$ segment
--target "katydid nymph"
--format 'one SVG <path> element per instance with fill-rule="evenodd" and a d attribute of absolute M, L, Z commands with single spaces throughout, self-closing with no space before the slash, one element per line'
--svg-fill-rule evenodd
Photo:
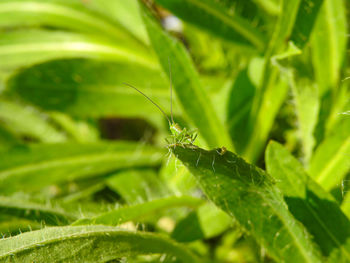
<path fill-rule="evenodd" d="M 180 125 L 174 122 L 172 108 L 172 90 L 171 75 L 171 71 L 169 71 L 170 81 L 170 92 L 171 114 L 171 118 L 170 120 L 167 114 L 166 114 L 162 108 L 149 97 L 141 91 L 135 87 L 129 84 L 125 83 L 124 84 L 134 89 L 142 95 L 147 99 L 160 110 L 160 111 L 166 118 L 169 124 L 169 127 L 171 134 L 172 141 L 170 142 L 166 140 L 170 147 L 171 146 L 176 146 L 178 145 L 183 146 L 184 144 L 188 144 L 193 145 L 194 142 L 198 134 L 194 131 L 189 131 L 185 128 L 181 128 Z"/>

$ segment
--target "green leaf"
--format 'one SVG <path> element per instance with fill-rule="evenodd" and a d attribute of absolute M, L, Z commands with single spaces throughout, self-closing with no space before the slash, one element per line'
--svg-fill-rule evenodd
<path fill-rule="evenodd" d="M 20 143 L 18 139 L 7 127 L 4 127 L 0 125 L 0 151 L 6 149 L 11 148 L 13 145 L 18 144 Z"/>
<path fill-rule="evenodd" d="M 68 224 L 76 219 L 76 217 L 70 214 L 64 212 L 57 208 L 53 208 L 49 206 L 40 205 L 36 203 L 21 200 L 17 198 L 12 198 L 0 196 L 0 211 L 1 215 L 9 215 L 24 219 L 34 220 L 35 221 L 42 222 L 48 225 L 63 225 Z"/>
<path fill-rule="evenodd" d="M 278 15 L 280 12 L 280 1 L 278 0 L 253 0 L 253 2 L 254 2 L 268 13 L 268 14 L 273 15 Z"/>
<path fill-rule="evenodd" d="M 269 45 L 269 50 L 267 51 L 267 55 L 270 56 L 277 53 L 285 48 L 286 44 L 286 39 L 293 41 L 296 46 L 301 50 L 309 40 L 311 33 L 321 6 L 324 0 L 296 0 L 294 1 L 282 0 L 281 11 L 278 22 L 277 23 L 273 35 Z"/>
<path fill-rule="evenodd" d="M 292 215 L 289 211 L 278 188 L 274 185 L 274 180 L 262 170 L 246 162 L 233 153 L 228 151 L 222 155 L 218 154 L 217 150 L 207 151 L 187 144 L 185 147 L 176 147 L 171 149 L 174 153 L 189 169 L 197 179 L 206 196 L 220 208 L 236 219 L 239 224 L 254 236 L 261 245 L 266 249 L 267 253 L 277 261 L 294 262 L 322 262 L 320 254 L 312 242 L 310 236 L 307 231 Z"/>
<path fill-rule="evenodd" d="M 93 142 L 98 140 L 99 138 L 99 132 L 96 127 L 94 127 L 87 122 L 80 120 L 75 120 L 69 116 L 65 114 L 58 112 L 52 112 L 51 111 L 50 116 L 56 124 L 66 132 L 71 137 L 76 141 L 79 142 Z"/>
<path fill-rule="evenodd" d="M 183 110 L 203 137 L 209 146 L 213 147 L 224 145 L 232 150 L 232 143 L 224 126 L 220 121 L 211 104 L 209 97 L 202 88 L 198 75 L 189 55 L 182 44 L 164 32 L 147 10 L 143 6 L 143 18 L 153 47 L 157 54 L 164 71 L 169 75 L 169 64 L 171 64 L 171 74 L 173 75 L 174 89 L 176 93 Z"/>
<path fill-rule="evenodd" d="M 333 90 L 337 89 L 341 73 L 340 71 L 344 61 L 346 53 L 347 33 L 347 26 L 345 5 L 343 0 L 325 0 L 316 23 L 312 36 L 312 49 L 311 47 L 312 55 L 312 60 L 316 78 L 320 91 L 320 95 L 322 95 L 329 90 Z"/>
<path fill-rule="evenodd" d="M 258 158 L 266 142 L 267 136 L 270 130 L 271 126 L 280 106 L 284 100 L 287 93 L 287 84 L 285 79 L 278 80 L 279 76 L 279 70 L 280 68 L 272 64 L 272 57 L 283 52 L 287 47 L 285 39 L 289 39 L 297 14 L 299 5 L 301 0 L 292 1 L 282 0 L 281 3 L 281 11 L 266 51 L 264 58 L 264 65 L 261 71 L 262 77 L 255 95 L 249 121 L 249 129 L 252 133 L 246 148 L 244 155 L 248 160 L 255 162 Z M 268 108 L 272 109 L 270 113 L 265 112 Z M 270 119 L 268 123 L 265 119 L 266 116 Z M 262 127 L 264 128 L 263 134 L 260 131 Z M 275 95 L 279 93 L 279 97 Z M 277 80 L 279 83 L 276 85 Z M 254 131 L 259 130 L 259 132 Z"/>
<path fill-rule="evenodd" d="M 86 8 L 81 2 L 75 1 L 67 2 L 69 1 L 35 0 L 0 0 L 0 26 L 4 27 L 35 26 L 47 26 L 65 29 L 80 32 L 108 36 L 109 38 L 121 41 L 126 41 L 126 40 L 137 43 L 126 30 L 120 25 L 109 20 L 106 16 L 102 16 Z"/>
<path fill-rule="evenodd" d="M 324 1 L 325 0 L 301 0 L 297 1 L 290 1 L 293 2 L 299 2 L 298 12 L 295 20 L 292 32 L 290 38 L 299 49 L 302 49 L 309 40 L 321 7 Z"/>
<path fill-rule="evenodd" d="M 47 116 L 43 113 L 28 105 L 18 104 L 7 99 L 0 98 L 0 121 L 4 127 L 12 133 L 18 135 L 23 136 L 27 136 L 34 139 L 44 142 L 62 142 L 67 140 L 66 135 L 58 130 L 46 120 Z"/>
<path fill-rule="evenodd" d="M 7 91 L 18 96 L 27 101 L 41 107 L 46 110 L 54 110 L 68 113 L 75 116 L 84 117 L 117 116 L 129 117 L 142 116 L 159 116 L 160 112 L 149 101 L 134 90 L 122 83 L 131 83 L 136 86 L 142 88 L 144 92 L 158 103 L 166 111 L 170 110 L 170 99 L 167 80 L 157 70 L 153 70 L 146 67 L 124 62 L 117 63 L 113 62 L 95 61 L 83 59 L 74 59 L 70 60 L 62 60 L 49 62 L 42 64 L 20 71 L 7 81 Z M 94 105 L 93 109 L 90 105 Z"/>
<path fill-rule="evenodd" d="M 24 219 L 20 219 L 15 217 L 3 217 L 1 222 L 0 223 L 0 231 L 2 234 L 2 238 L 9 237 L 29 231 L 40 229 L 43 228 L 41 224 L 36 222 Z"/>
<path fill-rule="evenodd" d="M 3 33 L 0 42 L 0 69 L 11 69 L 59 58 L 91 58 L 112 61 L 121 61 L 130 62 L 145 66 L 149 68 L 158 68 L 153 56 L 145 49 L 138 47 L 129 43 L 126 44 L 105 39 L 101 36 L 85 35 L 68 32 L 41 30 L 19 30 L 13 32 Z"/>
<path fill-rule="evenodd" d="M 21 190 L 26 191 L 38 190 L 44 186 L 61 182 L 74 180 L 78 178 L 95 176 L 114 171 L 118 169 L 142 166 L 153 166 L 159 164 L 164 152 L 154 147 L 146 146 L 141 146 L 135 143 L 120 142 L 114 143 L 96 143 L 83 144 L 75 143 L 53 144 L 47 144 L 32 145 L 14 148 L 7 152 L 0 152 L 0 158 L 2 161 L 0 164 L 0 188 L 2 193 L 9 193 Z"/>
<path fill-rule="evenodd" d="M 311 160 L 309 170 L 310 175 L 327 191 L 340 184 L 343 178 L 344 178 L 350 167 L 349 157 L 350 151 L 350 138 L 349 134 L 350 124 L 349 117 L 338 115 L 340 121 L 329 136 L 318 146 Z"/>
<path fill-rule="evenodd" d="M 349 181 L 347 180 L 343 182 L 342 183 L 342 194 L 343 199 L 341 204 L 341 208 L 344 213 L 344 215 L 345 213 L 350 220 L 350 202 Z"/>
<path fill-rule="evenodd" d="M 340 209 L 340 207 L 331 195 L 325 191 L 307 175 L 302 166 L 283 146 L 275 142 L 270 142 L 266 151 L 266 158 L 267 172 L 276 179 L 277 185 L 284 195 L 285 200 L 291 213 L 301 222 L 303 223 L 308 230 L 313 236 L 313 240 L 319 245 L 324 255 L 328 257 L 332 254 L 341 254 L 343 262 L 350 261 L 350 222 Z"/>
<path fill-rule="evenodd" d="M 267 136 L 271 128 L 271 125 L 277 113 L 280 106 L 285 98 L 287 90 L 283 79 L 279 80 L 279 76 L 283 78 L 283 74 L 279 75 L 280 68 L 274 64 L 273 56 L 279 55 L 284 53 L 288 54 L 287 43 L 296 44 L 296 48 L 301 49 L 309 40 L 311 32 L 319 10 L 323 0 L 296 0 L 294 1 L 282 0 L 281 12 L 277 23 L 265 54 L 265 64 L 261 83 L 253 103 L 253 108 L 251 112 L 250 129 L 254 131 L 263 129 L 263 132 L 253 132 L 252 136 L 248 144 L 247 149 L 244 155 L 250 160 L 254 161 L 258 158 L 261 151 L 266 142 Z M 269 116 L 270 120 L 266 126 L 265 116 Z M 271 109 L 271 113 L 267 114 L 266 107 Z M 277 80 L 281 83 L 276 85 Z M 278 92 L 279 96 L 275 96 Z M 285 40 L 291 40 L 289 42 Z"/>
<path fill-rule="evenodd" d="M 268 88 L 264 93 L 262 103 L 256 117 L 256 123 L 254 127 L 249 129 L 251 136 L 244 151 L 243 156 L 254 163 L 259 157 L 265 146 L 271 129 L 274 123 L 275 118 L 280 108 L 287 96 L 288 92 L 288 84 L 287 79 L 282 76 L 281 75 L 281 79 L 276 83 Z M 255 117 L 251 115 L 251 119 L 255 119 Z"/>
<path fill-rule="evenodd" d="M 131 206 L 121 207 L 117 209 L 101 214 L 91 218 L 84 218 L 77 221 L 72 224 L 75 225 L 99 224 L 108 225 L 118 225 L 128 221 L 139 221 L 145 218 L 154 217 L 159 214 L 164 210 L 175 207 L 183 206 L 187 206 L 193 208 L 199 206 L 203 201 L 203 200 L 189 196 L 183 196 L 177 197 L 173 196 L 165 198 L 158 199 L 143 203 Z"/>
<path fill-rule="evenodd" d="M 169 254 L 184 262 L 199 262 L 195 256 L 183 246 L 176 243 L 167 238 L 148 233 L 134 232 L 119 230 L 114 227 L 98 226 L 83 226 L 73 227 L 70 226 L 66 227 L 53 227 L 26 233 L 13 237 L 0 240 L 0 262 L 35 262 L 39 263 L 50 262 L 94 262 L 106 262 L 114 259 L 131 256 L 153 254 Z"/>
<path fill-rule="evenodd" d="M 212 0 L 156 0 L 157 3 L 168 9 L 177 16 L 181 18 L 185 21 L 195 25 L 207 31 L 224 39 L 235 43 L 248 44 L 255 46 L 257 49 L 261 50 L 265 47 L 266 41 L 264 35 L 254 27 L 245 19 L 237 14 L 231 15 L 218 3 Z"/>
<path fill-rule="evenodd" d="M 263 62 L 261 58 L 253 58 L 247 68 L 239 72 L 231 88 L 228 101 L 227 112 L 227 118 L 228 128 L 230 132 L 231 137 L 234 143 L 237 153 L 241 154 L 244 150 L 249 140 L 251 133 L 247 120 L 249 119 L 250 112 L 257 87 L 259 84 L 262 74 Z"/>
<path fill-rule="evenodd" d="M 315 143 L 315 139 L 313 134 L 316 126 L 319 109 L 318 89 L 314 84 L 310 83 L 309 79 L 299 77 L 298 80 L 294 80 L 292 76 L 291 81 L 291 86 L 295 101 L 295 105 L 298 122 L 298 136 L 302 144 L 303 162 L 306 167 L 308 166 L 310 159 L 312 155 Z"/>
<path fill-rule="evenodd" d="M 149 43 L 147 32 L 144 26 L 141 16 L 139 8 L 138 0 L 119 1 L 101 0 L 91 0 L 86 7 L 87 7 L 101 13 L 102 15 L 107 16 L 111 19 L 115 21 L 126 29 L 126 30 L 144 43 Z"/>
<path fill-rule="evenodd" d="M 107 186 L 114 190 L 129 204 L 133 204 L 142 203 L 154 199 L 162 197 L 170 193 L 163 183 L 159 178 L 154 170 L 146 169 L 138 170 L 134 169 L 130 169 L 125 171 L 122 171 L 108 178 L 106 182 Z"/>
<path fill-rule="evenodd" d="M 171 235 L 171 237 L 177 241 L 182 242 L 191 242 L 196 240 L 212 238 L 222 233 L 226 230 L 231 226 L 233 221 L 231 217 L 211 203 L 207 203 L 199 207 L 197 210 L 190 213 L 184 218 L 177 223 Z"/>
<path fill-rule="evenodd" d="M 178 165 L 178 161 L 173 155 L 171 158 L 163 162 L 162 168 L 160 172 L 160 176 L 167 185 L 169 189 L 171 189 L 173 193 L 181 195 L 195 195 L 198 190 L 196 179 L 194 177 L 187 169 L 186 167 Z"/>

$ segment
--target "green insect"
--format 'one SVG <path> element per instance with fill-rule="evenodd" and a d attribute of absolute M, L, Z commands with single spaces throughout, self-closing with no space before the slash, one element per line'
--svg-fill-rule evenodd
<path fill-rule="evenodd" d="M 171 139 L 170 141 L 166 139 L 167 143 L 171 146 L 184 146 L 185 144 L 189 144 L 193 146 L 194 141 L 197 137 L 197 135 L 196 131 L 189 131 L 185 128 L 181 128 L 180 125 L 174 122 L 172 110 L 172 93 L 171 74 L 171 70 L 170 73 L 170 89 L 171 111 L 171 120 L 161 107 L 157 104 L 149 97 L 141 91 L 135 87 L 129 84 L 125 83 L 124 84 L 134 89 L 141 94 L 157 107 L 166 118 L 168 120 L 170 132 L 171 132 Z M 169 67 L 170 69 L 170 65 L 169 63 Z"/>

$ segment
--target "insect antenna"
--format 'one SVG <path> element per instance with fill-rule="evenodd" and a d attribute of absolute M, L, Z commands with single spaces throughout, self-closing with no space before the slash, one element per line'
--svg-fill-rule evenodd
<path fill-rule="evenodd" d="M 122 83 L 125 85 L 130 87 L 134 89 L 149 100 L 149 101 L 159 109 L 166 118 L 168 120 L 169 124 L 170 126 L 171 124 L 171 122 L 168 116 L 167 115 L 158 104 L 157 104 L 149 97 L 141 91 L 135 87 L 127 83 Z"/>
<path fill-rule="evenodd" d="M 173 113 L 173 108 L 172 101 L 173 103 L 172 96 L 172 82 L 171 67 L 170 58 L 168 58 L 169 69 L 169 73 L 170 87 L 170 102 L 171 118 L 172 124 L 174 124 Z"/>

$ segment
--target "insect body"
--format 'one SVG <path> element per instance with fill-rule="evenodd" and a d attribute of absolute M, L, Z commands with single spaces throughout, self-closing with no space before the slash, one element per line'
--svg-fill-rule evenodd
<path fill-rule="evenodd" d="M 197 136 L 198 135 L 194 132 L 196 131 L 187 131 L 186 127 L 182 129 L 177 123 L 171 123 L 170 126 L 170 130 L 172 134 L 173 141 L 172 144 L 179 144 L 181 145 L 186 143 L 192 145 L 195 140 Z"/>
<path fill-rule="evenodd" d="M 168 121 L 171 134 L 171 140 L 166 140 L 168 144 L 171 144 L 168 146 L 178 146 L 176 145 L 184 146 L 184 144 L 188 144 L 192 145 L 195 140 L 197 136 L 196 132 L 194 131 L 189 131 L 185 128 L 182 129 L 179 124 L 175 123 L 173 119 L 172 110 L 172 100 L 171 103 L 171 121 L 169 118 L 159 105 L 154 102 L 154 101 L 141 91 L 135 87 L 129 84 L 125 83 L 124 84 L 134 89 L 145 97 L 161 111 Z"/>

